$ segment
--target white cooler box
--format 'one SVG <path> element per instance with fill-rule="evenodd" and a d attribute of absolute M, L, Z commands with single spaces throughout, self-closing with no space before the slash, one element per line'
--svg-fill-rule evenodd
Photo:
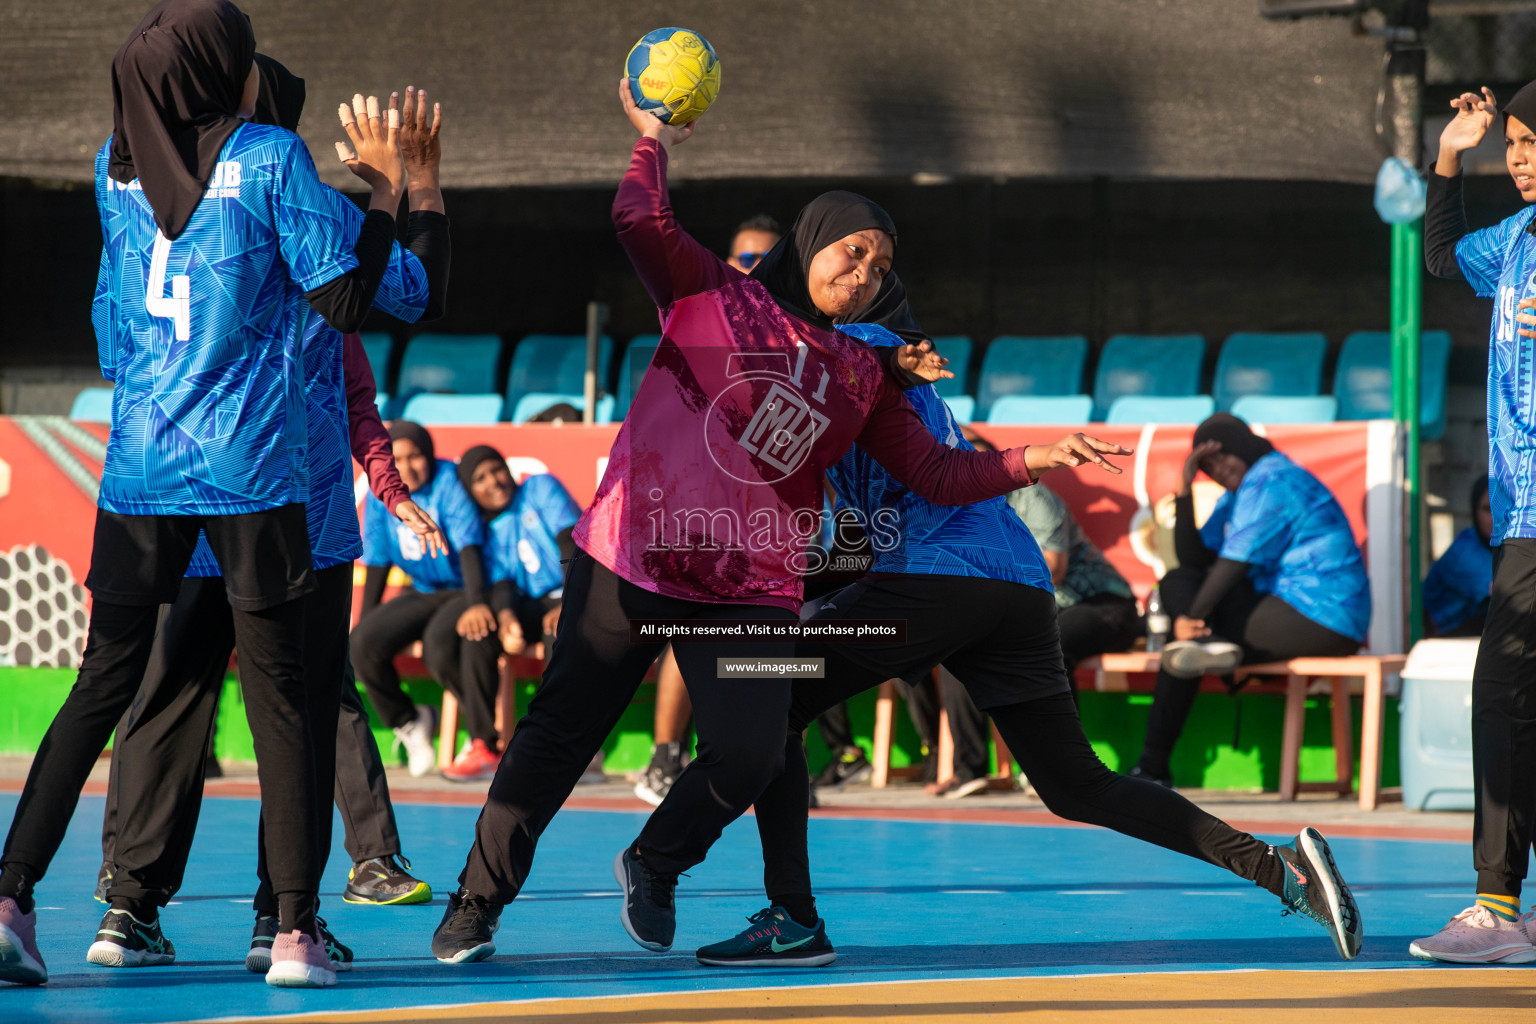
<path fill-rule="evenodd" d="M 1400 769 L 1404 806 L 1413 810 L 1465 811 L 1474 809 L 1471 728 L 1471 684 L 1479 639 L 1424 640 L 1413 646 L 1403 671 L 1400 704 Z"/>

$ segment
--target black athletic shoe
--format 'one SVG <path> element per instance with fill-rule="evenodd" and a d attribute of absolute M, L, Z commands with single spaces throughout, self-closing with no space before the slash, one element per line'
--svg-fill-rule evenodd
<path fill-rule="evenodd" d="M 430 902 L 432 895 L 430 885 L 408 874 L 409 862 L 392 855 L 371 859 L 354 865 L 349 874 L 349 880 L 343 894 L 344 902 L 356 904 L 387 905 L 417 904 Z"/>
<path fill-rule="evenodd" d="M 163 935 L 157 915 L 146 922 L 123 910 L 109 910 L 103 918 L 94 942 L 88 952 L 87 959 L 90 964 L 107 967 L 134 967 L 168 965 L 175 961 L 175 948 Z"/>
<path fill-rule="evenodd" d="M 625 895 L 621 908 L 621 923 L 631 938 L 644 948 L 659 952 L 670 951 L 676 926 L 674 898 L 676 876 L 651 871 L 635 853 L 632 845 L 623 849 L 616 857 L 613 865 L 615 877 Z"/>
<path fill-rule="evenodd" d="M 854 747 L 844 751 L 833 759 L 813 781 L 814 786 L 821 788 L 841 788 L 846 785 L 864 782 L 873 775 L 873 767 L 860 748 Z"/>
<path fill-rule="evenodd" d="M 317 916 L 315 920 L 319 929 L 321 941 L 333 970 L 338 971 L 350 971 L 353 966 L 354 955 L 352 950 L 341 943 L 329 932 L 327 924 L 324 919 Z"/>
<path fill-rule="evenodd" d="M 99 870 L 98 878 L 94 896 L 95 900 L 104 904 L 109 903 L 108 892 L 113 880 L 113 864 L 104 861 Z"/>
<path fill-rule="evenodd" d="M 450 895 L 445 915 L 433 935 L 431 948 L 434 956 L 441 962 L 453 964 L 480 961 L 495 954 L 495 946 L 492 937 L 498 928 L 502 906 L 461 889 Z"/>
<path fill-rule="evenodd" d="M 653 806 L 659 806 L 689 761 L 683 754 L 681 741 L 656 745 L 650 762 L 634 788 L 635 795 Z"/>
<path fill-rule="evenodd" d="M 280 929 L 277 916 L 258 915 L 254 924 L 251 945 L 245 959 L 245 968 L 252 973 L 267 974 L 271 966 L 273 944 Z M 325 921 L 317 917 L 321 941 L 334 971 L 348 971 L 352 969 L 354 956 L 353 951 L 338 941 L 329 931 Z"/>
<path fill-rule="evenodd" d="M 751 927 L 730 939 L 700 948 L 695 955 L 700 964 L 712 966 L 736 967 L 745 966 L 792 966 L 811 967 L 828 965 L 836 959 L 836 953 L 826 937 L 824 921 L 819 920 L 813 929 L 799 925 L 781 907 L 773 906 L 748 917 Z"/>
<path fill-rule="evenodd" d="M 1340 956 L 1345 960 L 1352 960 L 1359 954 L 1363 941 L 1363 927 L 1357 904 L 1347 884 L 1338 870 L 1326 841 L 1316 829 L 1309 827 L 1302 830 L 1291 845 L 1274 847 L 1274 853 L 1284 861 L 1285 871 L 1283 901 L 1286 907 L 1282 914 L 1296 913 L 1313 919 L 1328 931 Z"/>

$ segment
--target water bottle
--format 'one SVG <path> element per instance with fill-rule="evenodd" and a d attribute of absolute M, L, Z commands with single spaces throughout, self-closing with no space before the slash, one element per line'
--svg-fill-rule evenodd
<path fill-rule="evenodd" d="M 1158 652 L 1163 648 L 1172 625 L 1161 600 L 1159 588 L 1154 587 L 1149 596 L 1146 607 L 1147 643 L 1147 652 Z"/>

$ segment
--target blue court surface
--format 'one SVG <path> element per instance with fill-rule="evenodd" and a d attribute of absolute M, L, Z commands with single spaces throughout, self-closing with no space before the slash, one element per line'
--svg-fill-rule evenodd
<path fill-rule="evenodd" d="M 176 1022 L 273 1014 L 337 1012 L 576 997 L 653 995 L 728 989 L 967 978 L 986 979 L 1244 969 L 1312 970 L 1408 968 L 1444 974 L 1407 956 L 1409 941 L 1432 932 L 1470 902 L 1470 852 L 1465 844 L 1401 839 L 1334 838 L 1335 856 L 1358 896 L 1367 931 L 1363 954 L 1349 966 L 1339 961 L 1323 930 L 1305 918 L 1282 917 L 1276 898 L 1214 867 L 1098 829 L 846 818 L 813 819 L 810 836 L 821 911 L 840 959 L 829 968 L 782 972 L 701 968 L 691 955 L 696 946 L 734 934 L 763 903 L 757 831 L 751 818 L 737 822 L 678 889 L 678 934 L 673 954 L 653 954 L 636 947 L 621 929 L 611 860 L 644 822 L 643 812 L 566 810 L 545 835 L 528 889 L 502 917 L 497 957 L 477 965 L 447 966 L 432 959 L 428 944 L 471 842 L 477 807 L 398 803 L 404 851 L 435 891 L 432 905 L 391 908 L 349 906 L 339 899 L 349 865 L 338 838 L 323 890 L 323 913 L 337 937 L 357 951 L 358 967 L 325 991 L 275 990 L 242 968 L 250 934 L 257 804 L 251 799 L 208 798 L 184 890 L 162 919 L 179 957 L 175 967 L 119 970 L 89 966 L 84 957 L 104 908 L 90 898 L 99 864 L 100 797 L 85 797 L 64 847 L 38 891 L 40 945 L 51 974 L 45 989 L 0 988 L 0 1022 Z M 0 793 L 0 821 L 10 821 L 17 797 Z"/>

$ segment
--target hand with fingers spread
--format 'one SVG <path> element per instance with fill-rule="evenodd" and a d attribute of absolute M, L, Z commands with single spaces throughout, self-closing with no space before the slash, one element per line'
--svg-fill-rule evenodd
<path fill-rule="evenodd" d="M 1219 443 L 1211 439 L 1193 447 L 1186 459 L 1183 467 L 1180 486 L 1176 496 L 1182 497 L 1191 493 L 1194 480 L 1200 471 L 1203 460 L 1220 452 L 1221 448 Z"/>
<path fill-rule="evenodd" d="M 346 143 L 336 142 L 338 155 L 351 171 L 371 186 L 374 194 L 369 209 L 380 209 L 394 217 L 407 183 L 407 175 L 398 140 L 400 123 L 398 110 L 392 103 L 386 117 L 376 96 L 364 97 L 359 93 L 354 96 L 351 107 L 343 104 L 339 107 L 339 117 L 351 143 L 350 150 Z"/>
<path fill-rule="evenodd" d="M 1462 171 L 1461 154 L 1480 144 L 1498 112 L 1494 94 L 1484 86 L 1480 96 L 1467 91 L 1449 102 L 1456 113 L 1441 134 L 1436 172 L 1445 177 L 1453 177 Z"/>
<path fill-rule="evenodd" d="M 1073 433 L 1051 445 L 1031 445 L 1026 448 L 1025 461 L 1031 473 L 1038 477 L 1042 472 L 1059 467 L 1073 468 L 1088 464 L 1093 464 L 1110 473 L 1120 474 L 1123 470 L 1104 459 L 1108 455 L 1133 455 L 1135 450 L 1117 445 L 1080 433 Z"/>
<path fill-rule="evenodd" d="M 433 103 L 429 111 L 427 90 L 408 85 L 400 118 L 400 147 L 412 188 L 419 184 L 435 187 L 438 183 L 438 172 L 441 159 L 440 133 L 442 122 L 441 103 Z M 398 94 L 391 94 L 391 106 L 392 110 L 398 100 Z"/>
<path fill-rule="evenodd" d="M 642 136 L 657 139 L 664 149 L 670 150 L 673 145 L 685 141 L 692 136 L 696 122 L 692 122 L 684 126 L 674 126 L 662 121 L 652 113 L 640 109 L 634 100 L 630 87 L 628 77 L 620 78 L 619 88 L 621 103 L 625 112 L 632 124 Z"/>
<path fill-rule="evenodd" d="M 897 365 L 903 370 L 928 382 L 932 383 L 945 378 L 953 378 L 956 374 L 943 368 L 950 362 L 935 350 L 931 341 L 925 340 L 919 344 L 902 346 L 896 356 Z"/>

